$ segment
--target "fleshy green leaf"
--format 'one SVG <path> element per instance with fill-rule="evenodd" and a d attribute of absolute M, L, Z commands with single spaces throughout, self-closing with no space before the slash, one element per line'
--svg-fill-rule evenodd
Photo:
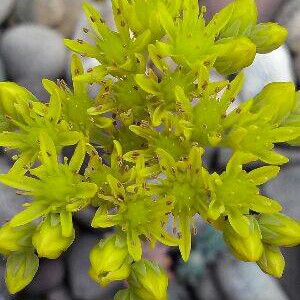
<path fill-rule="evenodd" d="M 253 181 L 254 184 L 259 185 L 263 184 L 269 180 L 275 177 L 276 177 L 280 170 L 281 169 L 277 166 L 266 166 L 259 168 L 251 171 L 251 172 L 248 173 L 248 176 L 251 181 Z"/>
<path fill-rule="evenodd" d="M 30 206 L 21 212 L 14 216 L 10 222 L 11 226 L 15 227 L 27 224 L 36 219 L 46 214 L 47 213 L 49 209 L 49 205 L 44 203 L 37 202 L 33 202 Z"/>
<path fill-rule="evenodd" d="M 14 294 L 20 291 L 28 285 L 33 279 L 38 269 L 39 264 L 39 260 L 37 256 L 32 252 L 28 251 L 23 253 L 17 252 L 11 254 L 8 258 L 6 266 L 6 270 L 5 279 L 8 289 L 11 294 Z"/>

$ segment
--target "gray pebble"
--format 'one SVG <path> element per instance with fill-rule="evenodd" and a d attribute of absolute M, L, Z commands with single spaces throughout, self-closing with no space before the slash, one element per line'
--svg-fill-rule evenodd
<path fill-rule="evenodd" d="M 0 9 L 0 24 L 6 20 L 6 19 L 9 15 L 14 7 L 15 3 L 15 0 L 1 0 Z"/>
<path fill-rule="evenodd" d="M 300 51 L 299 53 L 296 57 L 294 62 L 295 72 L 297 76 L 298 81 L 300 82 Z"/>
<path fill-rule="evenodd" d="M 255 59 L 252 65 L 243 71 L 245 76 L 244 85 L 240 95 L 242 101 L 249 99 L 255 96 L 262 90 L 264 86 L 272 82 L 289 82 L 295 80 L 293 69 L 292 60 L 290 53 L 287 47 L 284 45 L 270 53 L 266 54 L 257 54 Z"/>
<path fill-rule="evenodd" d="M 79 211 L 74 214 L 74 217 L 77 221 L 85 226 L 90 227 L 94 216 L 96 211 L 95 209 L 91 207 L 88 207 L 84 209 Z"/>
<path fill-rule="evenodd" d="M 286 261 L 285 272 L 284 270 L 283 276 L 280 280 L 280 282 L 283 286 L 287 294 L 290 298 L 290 300 L 298 300 L 299 298 L 300 284 L 300 270 L 299 266 L 300 258 L 300 251 L 299 247 L 293 247 L 291 248 L 283 248 L 281 249 Z"/>
<path fill-rule="evenodd" d="M 300 186 L 300 164 L 294 164 L 296 165 L 289 166 L 281 170 L 280 174 L 276 178 L 269 182 L 264 186 L 264 191 L 266 195 L 272 198 L 278 200 L 282 204 L 283 208 L 283 212 L 292 217 L 300 220 L 300 208 L 299 204 Z"/>
<path fill-rule="evenodd" d="M 180 282 L 175 279 L 173 279 L 169 281 L 168 291 L 168 295 L 170 300 L 185 300 L 189 299 L 189 296 L 185 288 Z"/>
<path fill-rule="evenodd" d="M 220 294 L 219 294 L 215 284 L 209 272 L 207 271 L 200 280 L 194 283 L 193 286 L 198 299 L 211 300 L 222 300 L 222 298 Z"/>
<path fill-rule="evenodd" d="M 64 279 L 65 272 L 64 265 L 62 259 L 55 260 L 40 260 L 39 269 L 32 283 L 28 287 L 28 292 L 35 295 L 42 294 L 46 293 L 46 292 L 55 288 L 61 285 Z"/>
<path fill-rule="evenodd" d="M 49 292 L 47 296 L 47 300 L 71 300 L 71 298 L 67 290 L 63 287 L 59 287 Z"/>
<path fill-rule="evenodd" d="M 235 300 L 288 300 L 287 296 L 275 279 L 263 273 L 255 263 L 250 263 L 240 262 L 232 259 L 232 257 L 228 256 L 221 260 L 217 266 L 217 273 L 218 279 L 226 296 L 226 299 Z"/>
<path fill-rule="evenodd" d="M 0 300 L 6 300 L 10 299 L 8 295 L 8 294 L 4 278 L 5 278 L 5 266 L 4 262 L 0 262 Z"/>
<path fill-rule="evenodd" d="M 5 66 L 1 57 L 0 58 L 0 81 L 5 81 L 6 79 L 6 75 Z"/>
<path fill-rule="evenodd" d="M 86 300 L 94 300 L 99 299 L 112 300 L 116 292 L 117 291 L 122 288 L 122 282 L 117 282 L 113 283 L 105 288 L 102 287 L 95 282 L 88 276 L 88 271 L 90 267 L 89 256 L 90 251 L 96 244 L 99 240 L 96 236 L 92 235 L 83 235 L 77 239 L 77 243 L 72 246 L 68 259 L 69 274 L 70 278 L 69 279 L 71 287 L 72 295 L 75 299 Z"/>
<path fill-rule="evenodd" d="M 48 102 L 50 97 L 49 93 L 46 91 L 42 85 L 42 78 L 41 78 L 37 76 L 25 76 L 27 77 L 23 77 L 17 80 L 17 83 L 21 86 L 26 88 L 27 89 L 42 102 Z"/>
<path fill-rule="evenodd" d="M 64 16 L 66 8 L 64 4 L 64 1 L 60 0 L 23 0 L 17 2 L 16 9 L 16 13 L 17 19 L 23 22 L 32 22 L 52 27 L 58 26 L 60 24 L 64 21 Z"/>
<path fill-rule="evenodd" d="M 0 227 L 4 223 L 9 220 L 16 214 L 22 210 L 23 210 L 22 204 L 28 200 L 28 199 L 22 196 L 18 196 L 15 189 L 9 187 L 2 184 L 0 184 Z M 7 157 L 3 156 L 0 156 L 0 174 L 7 173 L 10 167 L 10 166 L 7 161 Z"/>
<path fill-rule="evenodd" d="M 79 16 L 82 11 L 82 6 L 83 0 L 21 0 L 17 2 L 16 12 L 16 16 L 18 21 L 25 22 L 31 22 L 39 24 L 48 26 L 54 28 L 65 36 L 70 37 L 73 35 L 75 26 Z"/>
<path fill-rule="evenodd" d="M 64 11 L 63 21 L 60 25 L 56 27 L 57 30 L 67 37 L 71 37 L 74 33 L 74 29 L 77 21 L 81 12 L 83 12 L 82 8 L 82 4 L 85 0 L 59 0 L 64 3 L 65 10 Z M 90 2 L 92 1 L 88 1 L 86 2 Z"/>
<path fill-rule="evenodd" d="M 0 50 L 4 61 L 6 65 L 8 73 L 14 80 L 28 76 L 35 76 L 40 78 L 45 77 L 54 79 L 61 75 L 64 69 L 66 54 L 66 49 L 63 43 L 63 37 L 55 31 L 49 28 L 40 25 L 30 24 L 22 24 L 7 30 L 2 37 Z"/>
<path fill-rule="evenodd" d="M 279 15 L 278 16 L 278 22 L 288 29 L 289 33 L 287 41 L 292 50 L 300 54 L 300 1 L 298 0 L 289 0 L 291 1 L 286 1 L 285 5 L 283 5 Z"/>

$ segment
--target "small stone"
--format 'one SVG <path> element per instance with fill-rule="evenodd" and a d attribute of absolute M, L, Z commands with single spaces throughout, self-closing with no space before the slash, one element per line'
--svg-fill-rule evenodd
<path fill-rule="evenodd" d="M 31 22 L 40 24 L 52 27 L 54 27 L 62 23 L 64 19 L 65 10 L 64 1 L 58 0 L 54 0 L 50 1 L 46 0 L 23 0 L 17 2 L 16 9 L 16 15 L 18 19 L 22 22 Z"/>
<path fill-rule="evenodd" d="M 19 79 L 17 82 L 20 86 L 24 87 L 27 89 L 42 102 L 48 102 L 50 97 L 49 93 L 46 91 L 42 85 L 42 78 L 40 78 L 36 76 L 27 76 Z"/>
<path fill-rule="evenodd" d="M 55 79 L 63 73 L 66 57 L 66 49 L 63 43 L 63 38 L 60 34 L 53 30 L 44 26 L 32 24 L 21 24 L 5 31 L 2 37 L 0 50 L 7 69 L 8 74 L 15 80 L 17 80 L 26 76 L 34 76 L 38 78 L 43 78 L 43 77 Z"/>
<path fill-rule="evenodd" d="M 298 81 L 300 82 L 300 52 L 296 57 L 294 62 L 295 72 L 297 76 Z"/>
<path fill-rule="evenodd" d="M 0 184 L 0 226 L 4 224 L 5 222 L 9 220 L 16 214 L 22 210 L 23 210 L 22 204 L 28 200 L 26 197 L 17 195 L 15 189 L 9 187 L 2 184 Z M 10 166 L 7 160 L 7 157 L 1 154 L 0 159 L 0 173 L 3 174 L 3 173 L 7 173 L 10 167 Z"/>
<path fill-rule="evenodd" d="M 168 295 L 170 300 L 185 300 L 190 299 L 189 295 L 186 289 L 180 282 L 175 279 L 171 279 L 169 282 L 168 291 Z"/>
<path fill-rule="evenodd" d="M 0 81 L 5 81 L 6 79 L 6 73 L 4 64 L 2 59 L 0 56 Z"/>
<path fill-rule="evenodd" d="M 300 270 L 299 266 L 300 258 L 300 251 L 299 247 L 293 247 L 289 248 L 282 248 L 281 250 L 285 258 L 286 264 L 284 272 L 282 277 L 280 280 L 280 282 L 284 288 L 284 289 L 291 300 L 298 300 L 299 298 L 300 282 L 299 280 L 300 276 Z"/>
<path fill-rule="evenodd" d="M 222 296 L 219 293 L 215 283 L 212 278 L 209 271 L 206 271 L 200 280 L 194 282 L 192 285 L 194 289 L 194 292 L 197 297 L 197 299 L 214 300 L 222 300 Z"/>
<path fill-rule="evenodd" d="M 31 22 L 55 28 L 59 31 L 65 36 L 71 36 L 73 33 L 74 27 L 81 10 L 82 0 L 23 0 L 17 2 L 16 11 L 16 16 L 19 21 L 24 22 Z"/>
<path fill-rule="evenodd" d="M 287 296 L 280 286 L 278 281 L 261 271 L 255 263 L 247 263 L 234 260 L 229 254 L 218 263 L 216 274 L 222 289 L 226 295 L 226 299 L 235 300 L 275 300 L 288 300 Z"/>
<path fill-rule="evenodd" d="M 40 260 L 40 263 L 38 271 L 35 277 L 27 289 L 28 293 L 36 295 L 46 293 L 46 292 L 55 288 L 59 286 L 63 283 L 65 272 L 64 264 L 61 258 L 56 260 Z"/>
<path fill-rule="evenodd" d="M 79 17 L 81 12 L 83 12 L 82 7 L 84 0 L 59 0 L 64 3 L 65 10 L 64 11 L 63 22 L 57 27 L 55 28 L 62 34 L 66 37 L 69 37 L 73 36 L 75 27 Z"/>
<path fill-rule="evenodd" d="M 8 295 L 8 294 L 5 282 L 5 266 L 4 262 L 0 262 L 0 300 L 6 300 L 10 299 Z"/>
<path fill-rule="evenodd" d="M 71 298 L 66 288 L 62 287 L 59 287 L 49 292 L 47 296 L 47 300 L 71 300 Z"/>
<path fill-rule="evenodd" d="M 68 257 L 69 279 L 70 284 L 73 298 L 83 300 L 94 300 L 99 299 L 112 300 L 115 294 L 118 290 L 123 288 L 122 282 L 117 282 L 111 283 L 108 287 L 104 288 L 99 285 L 90 278 L 88 274 L 88 271 L 90 267 L 89 256 L 90 251 L 96 244 L 99 240 L 98 236 L 90 235 L 84 235 L 77 238 L 77 242 L 72 247 Z"/>
<path fill-rule="evenodd" d="M 74 218 L 78 221 L 78 223 L 84 226 L 89 228 L 91 227 L 91 223 L 95 214 L 96 210 L 95 209 L 91 207 L 87 207 L 87 208 L 80 210 L 74 214 Z"/>
<path fill-rule="evenodd" d="M 295 81 L 295 77 L 293 72 L 292 59 L 288 49 L 286 46 L 281 46 L 281 47 L 268 54 L 257 54 L 255 59 L 252 65 L 244 70 L 244 74 L 245 78 L 244 85 L 240 95 L 242 101 L 247 100 L 257 95 L 262 89 L 266 85 L 272 82 L 291 82 Z"/>
<path fill-rule="evenodd" d="M 0 24 L 6 20 L 6 19 L 9 15 L 14 7 L 15 3 L 15 0 L 1 0 L 0 9 Z"/>
<path fill-rule="evenodd" d="M 300 4 L 299 0 L 292 0 L 288 1 L 285 2 L 287 2 L 282 8 L 277 18 L 278 22 L 288 29 L 289 33 L 287 41 L 288 44 L 293 51 L 300 54 Z"/>
<path fill-rule="evenodd" d="M 278 176 L 274 179 L 266 184 L 263 189 L 265 194 L 269 197 L 275 199 L 281 203 L 283 207 L 283 212 L 289 216 L 300 220 L 300 208 L 299 204 L 300 186 L 299 184 L 300 180 L 300 164 L 293 164 L 295 165 L 288 166 L 282 169 Z"/>

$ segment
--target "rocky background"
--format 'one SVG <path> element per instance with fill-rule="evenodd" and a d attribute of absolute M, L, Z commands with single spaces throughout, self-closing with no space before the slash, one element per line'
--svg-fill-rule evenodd
<path fill-rule="evenodd" d="M 48 97 L 41 85 L 41 78 L 46 77 L 51 79 L 62 78 L 68 81 L 69 77 L 68 63 L 70 56 L 63 44 L 63 37 L 82 38 L 82 27 L 87 27 L 81 8 L 82 0 L 0 0 L 0 81 L 12 80 L 26 87 L 42 101 L 47 101 Z M 282 280 L 276 280 L 262 273 L 255 264 L 237 262 L 227 251 L 219 234 L 199 222 L 198 235 L 194 237 L 193 249 L 189 263 L 183 264 L 177 252 L 170 252 L 161 246 L 153 251 L 146 249 L 149 257 L 154 257 L 170 270 L 170 300 L 285 300 L 298 300 L 300 292 L 300 247 L 286 250 L 287 267 Z M 0 263 L 0 300 L 14 299 L 33 300 L 112 300 L 115 292 L 122 284 L 115 284 L 105 289 L 100 287 L 88 277 L 87 272 L 89 265 L 89 251 L 105 232 L 91 229 L 89 225 L 94 212 L 90 208 L 76 215 L 77 242 L 57 261 L 42 260 L 38 274 L 33 282 L 25 291 L 14 297 L 8 297 L 4 283 L 4 261 Z M 254 64 L 245 71 L 246 79 L 245 86 L 240 97 L 240 102 L 254 95 L 267 83 L 273 81 L 289 81 L 300 82 L 300 0 L 257 0 L 260 12 L 260 18 L 264 21 L 275 19 L 288 28 L 290 33 L 287 45 L 267 55 L 258 55 Z M 291 158 L 290 163 L 282 169 L 280 176 L 264 187 L 264 193 L 281 201 L 287 214 L 300 219 L 300 149 L 283 147 L 279 149 Z M 11 189 L 0 185 L 0 223 L 2 224 L 22 208 L 21 204 L 26 200 L 19 196 Z M 231 153 L 225 150 L 212 150 L 207 152 L 206 163 L 211 170 L 222 171 Z M 208 8 L 208 17 L 230 0 L 206 0 Z M 98 1 L 94 4 L 100 8 L 107 22 L 113 26 L 108 3 L 104 1 Z M 1 151 L 0 160 L 0 173 L 6 172 L 11 164 L 10 158 Z M 85 59 L 84 63 L 87 69 L 95 64 L 94 59 Z"/>

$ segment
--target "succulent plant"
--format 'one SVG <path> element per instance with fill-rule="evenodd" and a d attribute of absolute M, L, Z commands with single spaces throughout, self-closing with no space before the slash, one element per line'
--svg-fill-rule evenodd
<path fill-rule="evenodd" d="M 276 49 L 285 41 L 287 31 L 279 25 L 272 23 L 257 24 L 257 9 L 254 0 L 235 0 L 219 12 L 207 23 L 204 18 L 205 7 L 198 7 L 198 0 L 111 0 L 117 31 L 111 30 L 105 23 L 100 13 L 86 2 L 83 7 L 92 30 L 84 28 L 84 32 L 95 39 L 93 45 L 81 40 L 65 40 L 66 46 L 75 52 L 71 60 L 72 88 L 62 80 L 55 82 L 45 79 L 43 83 L 50 96 L 50 103 L 41 103 L 29 92 L 16 84 L 7 82 L 0 83 L 0 145 L 14 151 L 14 164 L 7 174 L 0 175 L 1 182 L 31 197 L 23 210 L 0 229 L 0 252 L 7 257 L 6 280 L 10 292 L 15 293 L 24 288 L 33 278 L 38 268 L 38 257 L 56 258 L 70 246 L 75 237 L 72 218 L 74 213 L 88 206 L 97 207 L 91 226 L 97 228 L 115 228 L 113 235 L 102 240 L 91 250 L 91 277 L 101 285 L 108 285 L 111 281 L 128 279 L 128 288 L 118 293 L 115 299 L 167 300 L 167 275 L 156 263 L 143 259 L 143 242 L 153 246 L 157 243 L 179 248 L 184 262 L 189 259 L 191 247 L 191 231 L 197 215 L 223 234 L 224 239 L 237 259 L 256 262 L 263 271 L 278 277 L 283 273 L 284 263 L 279 247 L 294 246 L 300 243 L 299 222 L 281 214 L 281 206 L 276 200 L 261 196 L 259 186 L 278 174 L 281 165 L 288 162 L 288 158 L 276 152 L 273 146 L 278 143 L 300 144 L 299 94 L 292 83 L 270 83 L 256 97 L 230 109 L 243 86 L 242 69 L 250 65 L 258 53 L 266 53 Z M 210 147 L 231 148 L 233 153 L 223 174 L 212 173 L 202 165 L 202 155 Z M 79 55 L 95 58 L 100 65 L 85 71 Z M 230 75 L 231 80 L 210 81 L 210 73 L 213 69 L 223 75 Z M 61 158 L 63 147 L 74 145 L 75 150 L 72 158 Z M 243 166 L 255 161 L 263 162 L 263 166 L 247 172 Z M 95 98 L 89 95 L 88 88 L 91 83 L 101 88 Z M 167 231 L 167 223 L 172 216 L 174 223 L 174 232 Z"/>

